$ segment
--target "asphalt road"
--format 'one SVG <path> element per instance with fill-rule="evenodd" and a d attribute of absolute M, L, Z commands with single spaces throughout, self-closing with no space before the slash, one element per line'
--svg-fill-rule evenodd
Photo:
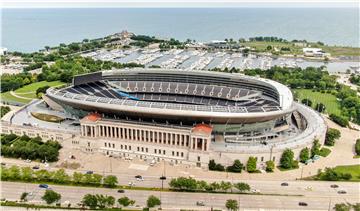
<path fill-rule="evenodd" d="M 59 192 L 62 196 L 62 202 L 68 201 L 73 204 L 80 202 L 83 196 L 88 193 L 93 194 L 102 194 L 111 195 L 117 198 L 125 195 L 136 201 L 136 205 L 141 207 L 145 205 L 145 201 L 149 195 L 154 195 L 161 198 L 163 208 L 167 210 L 190 209 L 194 209 L 207 210 L 211 207 L 219 209 L 225 209 L 224 205 L 227 199 L 234 199 L 239 201 L 241 209 L 258 209 L 260 208 L 265 209 L 312 210 L 328 210 L 329 207 L 333 207 L 337 203 L 346 202 L 353 203 L 360 202 L 358 192 L 354 191 L 358 186 L 353 183 L 340 183 L 340 187 L 344 186 L 349 193 L 340 195 L 335 190 L 329 191 L 325 191 L 326 187 L 322 184 L 314 190 L 303 196 L 283 196 L 261 195 L 227 194 L 191 193 L 168 192 L 131 190 L 125 190 L 125 193 L 117 193 L 116 189 L 80 187 L 67 186 L 49 185 L 53 190 Z M 40 188 L 35 184 L 8 182 L 2 182 L 1 195 L 8 200 L 19 200 L 20 196 L 22 192 L 32 192 L 29 201 L 35 203 L 43 203 L 41 197 L 45 190 Z M 201 201 L 205 203 L 204 207 L 195 206 L 197 201 Z M 288 187 L 274 188 L 277 189 L 283 189 L 293 187 L 297 187 L 290 182 Z M 305 208 L 298 205 L 300 201 L 309 204 Z"/>
<path fill-rule="evenodd" d="M 276 180 L 272 181 L 256 180 L 240 180 L 232 179 L 230 175 L 228 178 L 219 179 L 201 178 L 196 177 L 195 179 L 200 180 L 204 180 L 208 182 L 212 182 L 227 181 L 234 183 L 241 182 L 245 182 L 249 184 L 253 190 L 255 189 L 259 191 L 264 194 L 271 194 L 294 195 L 301 195 L 309 197 L 314 197 L 318 196 L 340 198 L 348 197 L 352 197 L 354 198 L 358 197 L 358 201 L 360 202 L 359 195 L 360 197 L 360 183 L 356 182 L 337 182 L 315 181 L 294 180 L 288 181 L 284 180 L 282 181 Z M 162 173 L 163 172 L 159 172 L 159 176 L 149 176 L 142 174 L 144 181 L 136 181 L 134 173 L 111 173 L 117 176 L 120 185 L 128 185 L 131 181 L 135 186 L 142 187 L 158 187 L 158 188 L 162 186 L 161 181 L 159 178 Z M 167 180 L 163 182 L 163 187 L 165 188 L 169 187 L 168 184 L 172 177 L 167 176 Z M 20 162 L 22 163 L 13 163 L 20 166 L 32 166 L 36 164 Z M 66 172 L 71 175 L 74 172 L 82 172 L 77 170 L 72 170 L 66 169 Z M 343 195 L 338 193 L 339 190 L 344 190 L 348 193 Z M 281 186 L 281 182 L 287 182 L 290 186 Z M 340 188 L 333 188 L 329 187 L 333 184 L 337 184 Z M 57 170 L 58 168 L 47 167 L 48 170 Z M 99 174 L 103 175 L 103 173 L 99 172 L 93 172 Z M 84 173 L 86 171 L 81 171 Z"/>

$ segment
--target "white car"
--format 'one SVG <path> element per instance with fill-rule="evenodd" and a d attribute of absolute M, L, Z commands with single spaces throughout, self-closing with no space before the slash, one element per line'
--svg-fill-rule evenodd
<path fill-rule="evenodd" d="M 260 190 L 256 189 L 251 190 L 252 193 L 260 193 Z"/>

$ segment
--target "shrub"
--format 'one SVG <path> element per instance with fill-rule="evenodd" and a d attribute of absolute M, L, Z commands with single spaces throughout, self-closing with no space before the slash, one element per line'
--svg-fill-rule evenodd
<path fill-rule="evenodd" d="M 286 149 L 283 153 L 280 160 L 281 167 L 285 169 L 289 169 L 293 168 L 294 164 L 293 159 L 294 161 L 294 154 L 292 150 L 290 149 Z"/>
<path fill-rule="evenodd" d="M 315 139 L 313 143 L 313 145 L 311 149 L 311 158 L 315 156 L 315 155 L 319 155 L 320 154 L 320 150 L 321 144 L 320 145 L 319 140 Z"/>
<path fill-rule="evenodd" d="M 309 159 L 310 159 L 310 152 L 309 148 L 305 147 L 307 148 L 302 149 L 300 153 L 300 161 L 304 163 Z"/>
<path fill-rule="evenodd" d="M 335 142 L 335 140 L 341 137 L 341 134 L 339 130 L 333 128 L 329 128 L 326 133 L 325 144 L 326 145 L 330 146 L 334 146 Z"/>
<path fill-rule="evenodd" d="M 309 99 L 303 99 L 301 102 L 301 103 L 310 107 L 312 106 L 312 101 Z"/>
<path fill-rule="evenodd" d="M 61 199 L 61 195 L 58 193 L 52 190 L 46 190 L 43 196 L 42 195 L 42 199 L 48 204 L 51 204 L 55 202 L 57 202 Z"/>
<path fill-rule="evenodd" d="M 161 205 L 161 203 L 160 199 L 153 195 L 150 195 L 147 200 L 147 207 L 151 208 L 156 206 Z"/>
<path fill-rule="evenodd" d="M 216 171 L 225 171 L 225 167 L 223 165 L 219 164 L 217 164 L 214 160 L 210 160 L 208 166 L 209 170 Z"/>
<path fill-rule="evenodd" d="M 349 125 L 348 119 L 344 118 L 346 117 L 339 116 L 335 114 L 330 114 L 330 119 L 339 125 L 343 127 L 348 127 Z"/>
<path fill-rule="evenodd" d="M 257 158 L 255 157 L 250 156 L 247 163 L 247 170 L 249 173 L 256 172 L 257 170 Z"/>
<path fill-rule="evenodd" d="M 269 172 L 273 172 L 273 171 L 275 167 L 275 163 L 272 161 L 270 160 L 266 162 L 266 171 Z"/>
<path fill-rule="evenodd" d="M 360 155 L 360 139 L 357 139 L 356 142 L 355 147 L 355 151 L 357 155 Z"/>
<path fill-rule="evenodd" d="M 250 185 L 246 183 L 240 182 L 235 184 L 234 183 L 234 187 L 240 191 L 240 192 L 249 191 L 250 191 Z"/>
<path fill-rule="evenodd" d="M 241 173 L 242 170 L 244 166 L 240 161 L 241 160 L 234 160 L 234 161 L 233 165 L 227 167 L 227 171 L 231 172 L 240 173 Z"/>

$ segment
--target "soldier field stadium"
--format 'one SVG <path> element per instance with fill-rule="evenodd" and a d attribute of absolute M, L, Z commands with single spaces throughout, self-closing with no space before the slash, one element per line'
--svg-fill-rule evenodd
<path fill-rule="evenodd" d="M 284 149 L 292 149 L 296 158 L 304 147 L 311 147 L 316 138 L 323 144 L 327 127 L 324 120 L 317 112 L 306 106 L 295 102 L 289 88 L 277 82 L 271 80 L 234 73 L 226 73 L 207 71 L 168 70 L 157 68 L 140 68 L 105 71 L 75 76 L 72 83 L 64 87 L 49 88 L 41 100 L 35 100 L 15 112 L 6 120 L 2 120 L 2 133 L 11 133 L 33 137 L 38 136 L 45 140 L 53 139 L 58 141 L 65 147 L 79 149 L 88 153 L 101 153 L 115 157 L 144 159 L 159 162 L 163 160 L 176 164 L 187 164 L 206 168 L 210 160 L 226 165 L 238 159 L 245 164 L 250 155 L 256 157 L 260 166 L 270 159 L 278 165 Z M 56 121 L 49 121 L 39 118 L 39 114 L 55 117 Z"/>

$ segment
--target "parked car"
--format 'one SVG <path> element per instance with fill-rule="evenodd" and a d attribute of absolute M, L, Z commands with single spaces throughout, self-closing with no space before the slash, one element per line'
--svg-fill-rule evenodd
<path fill-rule="evenodd" d="M 196 204 L 198 206 L 205 206 L 205 203 L 202 201 L 197 201 Z"/>
<path fill-rule="evenodd" d="M 339 186 L 335 184 L 333 184 L 329 187 L 334 188 L 338 188 Z"/>
<path fill-rule="evenodd" d="M 281 183 L 281 186 L 289 186 L 289 184 L 285 182 Z"/>
<path fill-rule="evenodd" d="M 41 184 L 40 183 L 39 188 L 43 188 L 48 189 L 50 187 L 46 184 Z"/>
<path fill-rule="evenodd" d="M 144 180 L 142 176 L 140 175 L 136 175 L 135 177 L 137 181 L 143 181 Z"/>
<path fill-rule="evenodd" d="M 120 189 L 116 192 L 120 193 L 124 193 L 126 191 L 122 189 Z"/>
<path fill-rule="evenodd" d="M 338 194 L 344 194 L 348 193 L 344 190 L 340 190 L 339 192 L 338 190 Z"/>
<path fill-rule="evenodd" d="M 315 155 L 312 159 L 315 161 L 320 159 L 321 157 L 319 155 Z"/>
<path fill-rule="evenodd" d="M 299 202 L 298 205 L 301 206 L 307 206 L 309 205 L 305 202 Z"/>
<path fill-rule="evenodd" d="M 93 171 L 87 171 L 86 174 L 93 174 Z"/>
<path fill-rule="evenodd" d="M 41 168 L 38 166 L 34 166 L 33 165 L 32 169 L 36 170 Z"/>

